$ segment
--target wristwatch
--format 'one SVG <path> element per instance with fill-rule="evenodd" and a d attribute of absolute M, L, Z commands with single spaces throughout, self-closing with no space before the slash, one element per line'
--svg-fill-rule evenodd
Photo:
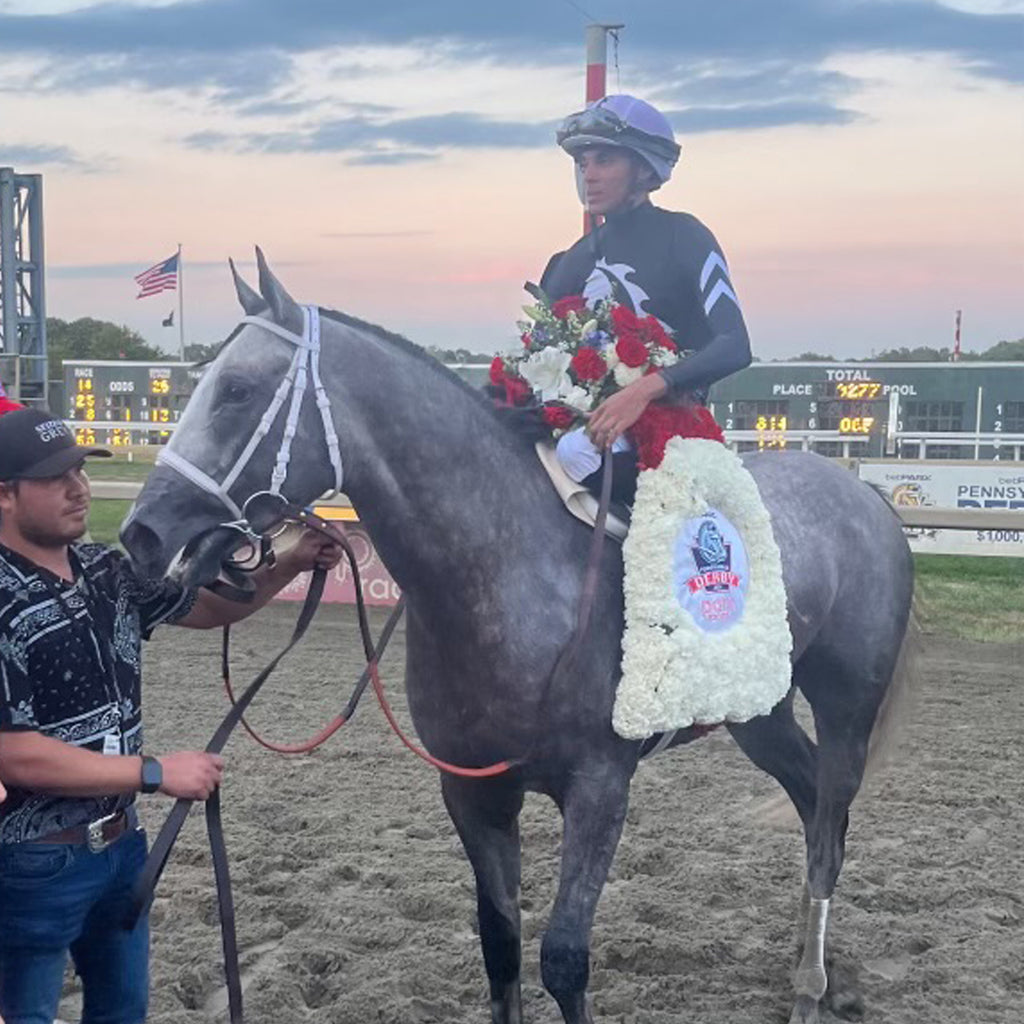
<path fill-rule="evenodd" d="M 156 758 L 149 756 L 143 756 L 141 774 L 141 793 L 150 794 L 157 792 L 163 781 L 162 765 Z"/>

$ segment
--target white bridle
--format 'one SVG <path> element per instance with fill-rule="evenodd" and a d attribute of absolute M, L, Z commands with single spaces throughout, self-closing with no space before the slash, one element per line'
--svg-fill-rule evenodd
<path fill-rule="evenodd" d="M 324 437 L 334 474 L 334 489 L 340 491 L 343 479 L 343 469 L 339 443 L 330 409 L 330 402 L 321 380 L 319 367 L 320 345 L 320 318 L 318 306 L 302 306 L 304 327 L 302 335 L 298 335 L 263 317 L 246 315 L 240 323 L 255 325 L 276 335 L 293 345 L 295 349 L 290 365 L 258 426 L 221 483 L 172 449 L 176 437 L 158 454 L 157 463 L 168 466 L 202 489 L 218 498 L 239 521 L 237 525 L 246 525 L 243 510 L 230 496 L 230 491 L 265 436 L 270 432 L 285 401 L 291 396 L 281 444 L 271 476 L 270 485 L 266 492 L 279 498 L 287 476 L 292 444 L 309 378 L 311 377 L 316 402 L 322 420 Z"/>

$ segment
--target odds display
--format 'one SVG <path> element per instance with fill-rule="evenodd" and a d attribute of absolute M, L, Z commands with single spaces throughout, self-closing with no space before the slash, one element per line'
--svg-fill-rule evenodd
<path fill-rule="evenodd" d="M 190 364 L 174 362 L 158 363 L 117 360 L 69 360 L 64 362 L 64 401 L 66 418 L 71 422 L 79 443 L 113 446 L 165 444 L 181 415 L 198 378 L 199 371 Z"/>

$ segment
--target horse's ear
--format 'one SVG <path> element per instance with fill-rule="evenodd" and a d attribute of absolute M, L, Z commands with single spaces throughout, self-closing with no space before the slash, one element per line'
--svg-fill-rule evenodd
<path fill-rule="evenodd" d="M 260 291 L 263 298 L 270 306 L 274 319 L 278 324 L 298 333 L 303 332 L 303 315 L 300 307 L 271 272 L 261 249 L 257 245 L 256 253 L 259 276 Z"/>
<path fill-rule="evenodd" d="M 237 296 L 243 309 L 248 316 L 258 315 L 268 310 L 269 306 L 262 297 L 245 282 L 238 272 L 233 260 L 229 257 L 229 264 L 233 277 Z"/>

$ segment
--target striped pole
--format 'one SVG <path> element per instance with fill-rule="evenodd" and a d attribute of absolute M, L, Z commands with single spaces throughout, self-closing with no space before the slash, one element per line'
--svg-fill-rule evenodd
<path fill-rule="evenodd" d="M 586 72 L 585 101 L 588 106 L 605 96 L 607 92 L 607 36 L 625 26 L 621 24 L 589 24 L 586 29 Z M 599 223 L 585 210 L 583 221 L 584 234 L 588 233 Z"/>
<path fill-rule="evenodd" d="M 961 324 L 962 310 L 956 310 L 955 323 L 954 347 L 951 361 L 959 361 L 961 354 Z"/>
<path fill-rule="evenodd" d="M 600 24 L 589 24 L 586 29 L 586 77 L 585 100 L 588 105 L 605 96 L 607 76 L 607 39 L 608 31 L 622 27 Z"/>

